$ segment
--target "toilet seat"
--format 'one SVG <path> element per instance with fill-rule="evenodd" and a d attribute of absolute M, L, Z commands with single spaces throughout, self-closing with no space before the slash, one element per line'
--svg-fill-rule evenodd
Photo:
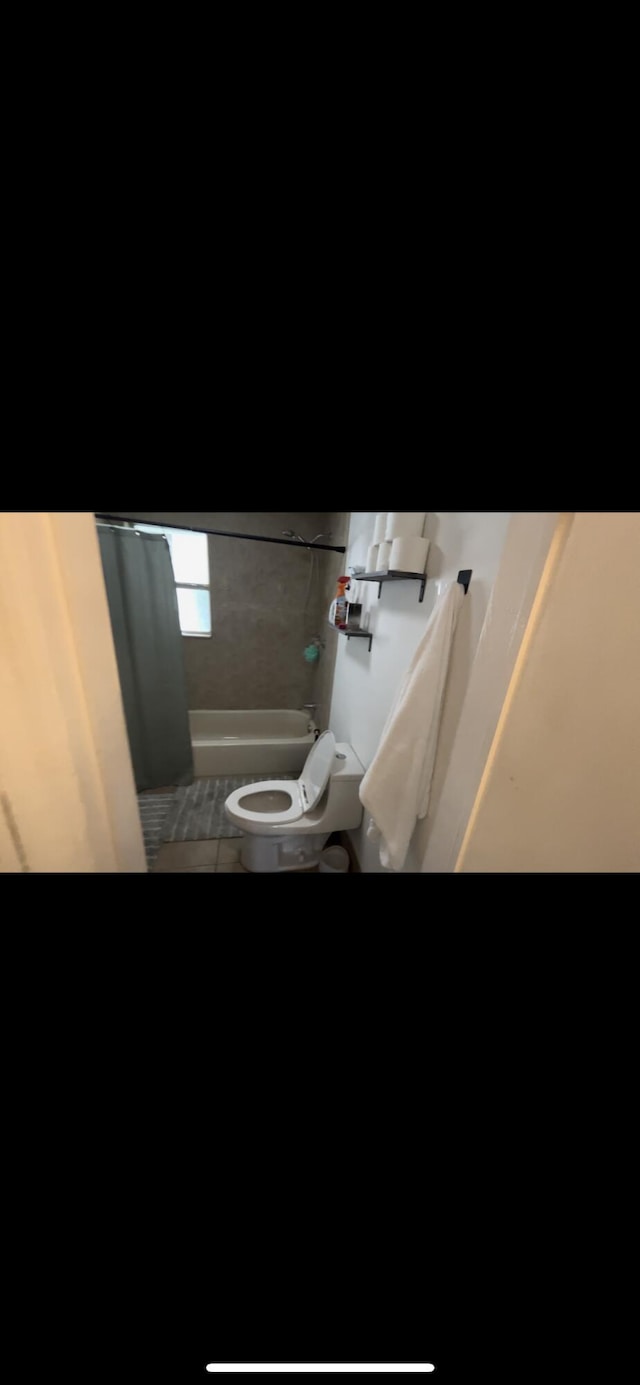
<path fill-rule="evenodd" d="M 304 810 L 300 788 L 300 781 L 288 780 L 269 780 L 243 786 L 230 794 L 226 802 L 227 809 L 248 824 L 267 827 L 276 824 L 285 825 L 296 821 L 303 816 Z M 258 812 L 242 807 L 242 799 L 270 793 L 271 792 L 285 793 L 291 800 L 290 809 L 282 809 L 272 812 Z"/>
<path fill-rule="evenodd" d="M 299 821 L 318 804 L 329 780 L 336 752 L 335 739 L 331 731 L 325 731 L 317 740 L 311 750 L 298 780 L 276 780 L 262 781 L 241 787 L 230 794 L 225 805 L 229 818 L 246 831 L 260 833 L 271 833 Z M 249 797 L 260 797 L 274 792 L 283 793 L 292 799 L 289 809 L 257 812 L 243 806 L 243 800 Z"/>

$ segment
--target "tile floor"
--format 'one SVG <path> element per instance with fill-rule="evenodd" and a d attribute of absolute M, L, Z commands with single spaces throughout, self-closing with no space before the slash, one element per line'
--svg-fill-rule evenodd
<path fill-rule="evenodd" d="M 218 839 L 177 843 L 162 843 L 151 872 L 193 872 L 226 873 L 231 872 L 248 873 L 240 863 L 241 838 Z"/>
<path fill-rule="evenodd" d="M 249 873 L 240 863 L 241 838 L 233 838 L 173 843 L 162 843 L 154 864 L 151 868 L 151 873 L 165 872 L 216 873 Z M 335 833 L 328 839 L 327 846 L 340 843 L 340 834 Z M 315 865 L 297 873 L 317 873 L 319 866 Z"/>
<path fill-rule="evenodd" d="M 249 873 L 240 863 L 241 838 L 177 843 L 162 843 L 154 864 L 151 869 L 151 873 L 165 872 L 212 873 Z M 317 865 L 296 873 L 318 873 Z"/>

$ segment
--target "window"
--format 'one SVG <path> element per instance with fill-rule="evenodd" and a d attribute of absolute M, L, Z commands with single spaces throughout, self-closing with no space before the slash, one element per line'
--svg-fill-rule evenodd
<path fill-rule="evenodd" d="M 199 534 L 163 526 L 136 523 L 134 527 L 144 532 L 165 535 L 169 545 L 175 579 L 181 630 L 183 635 L 194 637 L 207 637 L 211 635 L 210 583 L 208 553 L 208 538 L 206 534 Z"/>

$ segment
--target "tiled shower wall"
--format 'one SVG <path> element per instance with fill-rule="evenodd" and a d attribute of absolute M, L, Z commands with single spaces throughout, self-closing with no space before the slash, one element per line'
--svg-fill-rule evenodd
<path fill-rule="evenodd" d="M 298 549 L 288 546 L 209 536 L 212 619 L 211 639 L 185 637 L 183 643 L 190 709 L 299 708 L 306 702 L 317 702 L 316 720 L 323 730 L 327 727 L 338 635 L 327 624 L 327 614 L 346 555 Z M 142 521 L 220 529 L 282 537 L 282 530 L 291 529 L 310 540 L 318 533 L 333 532 L 331 542 L 345 545 L 349 514 L 322 512 L 139 512 L 124 512 Z M 325 643 L 317 663 L 307 664 L 302 652 L 316 634 Z"/>

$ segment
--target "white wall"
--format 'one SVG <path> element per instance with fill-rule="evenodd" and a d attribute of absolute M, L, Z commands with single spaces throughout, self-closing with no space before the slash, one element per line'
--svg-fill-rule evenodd
<path fill-rule="evenodd" d="M 640 604 L 640 513 L 579 513 L 569 517 L 552 554 L 527 628 L 457 868 L 464 871 L 589 872 L 636 872 L 640 870 L 640 638 L 638 631 Z"/>
<path fill-rule="evenodd" d="M 468 682 L 462 710 L 449 751 L 441 754 L 437 763 L 427 819 L 416 827 L 416 847 L 423 871 L 432 872 L 454 870 L 493 740 L 523 637 L 548 557 L 566 518 L 555 512 L 514 513 L 509 524 L 497 575 L 492 589 Z"/>
<path fill-rule="evenodd" d="M 384 583 L 379 601 L 377 584 L 364 584 L 363 623 L 368 623 L 374 637 L 370 655 L 366 641 L 339 637 L 330 721 L 330 726 L 337 738 L 351 743 L 366 769 L 372 761 L 387 716 L 403 676 L 419 642 L 441 586 L 456 578 L 460 569 L 473 568 L 472 582 L 458 621 L 443 714 L 430 815 L 415 835 L 405 869 L 413 872 L 421 868 L 428 828 L 438 805 L 476 653 L 511 516 L 508 512 L 444 512 L 428 514 L 424 534 L 430 541 L 427 587 L 423 604 L 418 604 L 419 583 Z M 373 533 L 375 513 L 352 513 L 344 571 L 351 564 L 364 564 Z M 366 815 L 361 828 L 351 835 L 363 871 L 381 871 L 378 849 L 366 838 Z"/>
<path fill-rule="evenodd" d="M 0 872 L 146 872 L 146 863 L 94 517 L 90 513 L 4 512 L 0 516 Z"/>

